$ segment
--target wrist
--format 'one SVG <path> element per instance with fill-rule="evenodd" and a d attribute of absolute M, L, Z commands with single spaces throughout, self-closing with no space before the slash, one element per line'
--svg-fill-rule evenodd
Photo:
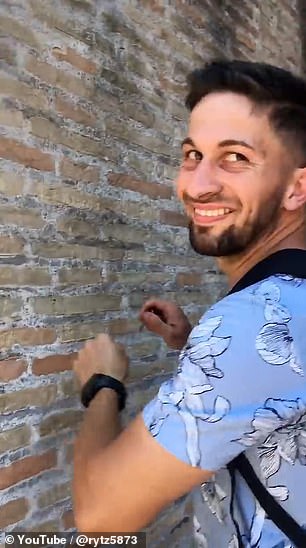
<path fill-rule="evenodd" d="M 118 406 L 118 396 L 116 392 L 112 389 L 106 387 L 100 390 L 99 390 L 91 400 L 88 405 L 87 409 L 91 409 L 95 407 L 96 406 L 107 405 L 107 407 L 112 406 L 116 409 L 114 410 L 119 411 Z"/>
<path fill-rule="evenodd" d="M 119 411 L 124 410 L 127 395 L 125 387 L 122 382 L 115 378 L 108 375 L 103 374 L 99 373 L 95 373 L 88 380 L 82 388 L 81 395 L 81 400 L 84 406 L 87 407 L 89 406 L 91 402 L 99 392 L 106 389 L 111 390 L 115 393 L 117 398 Z"/>

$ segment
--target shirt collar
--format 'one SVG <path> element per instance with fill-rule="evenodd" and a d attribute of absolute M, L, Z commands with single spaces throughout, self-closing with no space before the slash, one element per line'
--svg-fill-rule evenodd
<path fill-rule="evenodd" d="M 228 295 L 237 292 L 266 278 L 274 274 L 285 274 L 300 278 L 306 278 L 306 250 L 298 249 L 284 249 L 279 251 L 278 251 L 267 257 L 258 263 L 239 280 L 228 293 Z"/>

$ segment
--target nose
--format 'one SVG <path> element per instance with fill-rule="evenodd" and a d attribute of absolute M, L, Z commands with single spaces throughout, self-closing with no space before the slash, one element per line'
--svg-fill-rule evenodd
<path fill-rule="evenodd" d="M 207 159 L 203 158 L 195 170 L 189 173 L 190 177 L 186 179 L 187 183 L 186 190 L 191 198 L 197 199 L 204 195 L 209 194 L 220 192 L 221 187 L 220 183 L 216 180 L 216 174 L 211 163 Z"/>

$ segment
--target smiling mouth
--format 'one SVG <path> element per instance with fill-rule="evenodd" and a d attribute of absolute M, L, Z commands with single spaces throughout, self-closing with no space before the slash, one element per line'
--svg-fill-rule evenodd
<path fill-rule="evenodd" d="M 199 225 L 208 224 L 222 220 L 226 218 L 233 211 L 228 208 L 208 209 L 198 208 L 194 208 L 192 217 L 195 224 Z"/>

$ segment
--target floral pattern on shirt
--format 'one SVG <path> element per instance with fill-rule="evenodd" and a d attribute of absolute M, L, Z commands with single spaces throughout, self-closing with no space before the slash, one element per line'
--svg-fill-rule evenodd
<path fill-rule="evenodd" d="M 253 293 L 264 301 L 264 315 L 267 322 L 261 329 L 256 339 L 256 349 L 263 360 L 268 364 L 276 366 L 288 364 L 295 373 L 303 376 L 304 372 L 295 348 L 295 344 L 288 325 L 291 319 L 291 315 L 286 307 L 280 304 L 281 291 L 279 287 L 271 281 L 267 280 L 260 284 Z"/>
<path fill-rule="evenodd" d="M 302 465 L 306 466 L 306 403 L 299 398 L 295 400 L 285 400 L 269 398 L 264 405 L 256 410 L 252 423 L 253 430 L 245 434 L 237 441 L 246 447 L 257 446 L 261 469 L 269 491 L 275 498 L 282 501 L 287 500 L 289 492 L 286 486 L 271 486 L 269 479 L 279 471 L 283 460 L 293 466 L 297 460 Z"/>
<path fill-rule="evenodd" d="M 214 389 L 208 377 L 223 378 L 223 372 L 215 366 L 215 357 L 221 355 L 229 346 L 231 337 L 218 337 L 214 333 L 221 323 L 222 316 L 212 318 L 203 324 L 199 324 L 193 331 L 180 355 L 180 363 L 175 377 L 162 385 L 157 396 L 158 403 L 150 424 L 149 429 L 153 436 L 157 436 L 165 421 L 168 417 L 167 404 L 175 406 L 184 424 L 186 435 L 186 448 L 191 466 L 198 466 L 201 461 L 199 442 L 199 433 L 197 419 L 212 423 L 220 421 L 230 410 L 230 404 L 227 399 L 219 395 L 215 397 L 213 409 L 205 410 L 204 401 L 202 397 L 204 393 Z"/>

